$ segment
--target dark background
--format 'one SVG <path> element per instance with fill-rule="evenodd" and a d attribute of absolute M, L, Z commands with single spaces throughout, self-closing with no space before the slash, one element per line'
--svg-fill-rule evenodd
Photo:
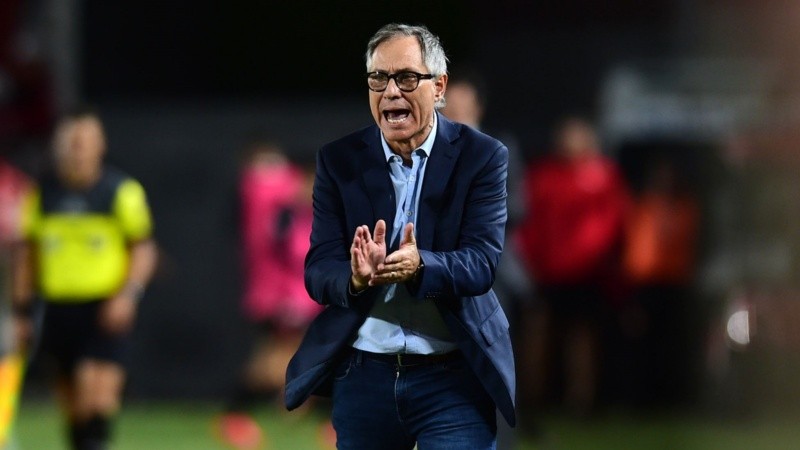
<path fill-rule="evenodd" d="M 484 128 L 515 136 L 515 147 L 527 161 L 547 150 L 554 122 L 575 111 L 597 119 L 606 152 L 618 159 L 635 186 L 648 153 L 673 152 L 706 198 L 713 198 L 711 188 L 731 138 L 772 123 L 799 124 L 791 93 L 800 92 L 800 54 L 795 50 L 800 16 L 793 0 L 668 0 L 426 1 L 318 2 L 210 1 L 2 0 L 0 14 L 0 67 L 20 80 L 19 96 L 0 97 L 0 150 L 34 175 L 45 163 L 50 128 L 56 115 L 77 99 L 100 107 L 109 137 L 109 161 L 140 179 L 149 194 L 162 256 L 159 271 L 142 304 L 134 340 L 129 389 L 137 397 L 222 397 L 230 388 L 247 353 L 251 331 L 239 310 L 240 288 L 235 193 L 240 151 L 252 136 L 271 136 L 295 156 L 313 154 L 322 144 L 371 122 L 364 82 L 364 52 L 368 38 L 388 21 L 424 24 L 440 36 L 456 78 L 459 68 L 470 67 L 484 76 L 489 96 Z M 715 240 L 728 239 L 722 246 L 722 270 L 709 262 L 700 287 L 704 298 L 723 298 L 740 285 L 762 287 L 778 278 L 778 285 L 796 287 L 797 276 L 779 271 L 748 269 L 741 254 L 728 258 L 743 243 L 752 243 L 758 267 L 770 267 L 768 247 L 740 224 L 725 223 L 708 228 Z M 71 30 L 76 43 L 65 56 L 46 46 L 23 64 L 6 47 L 10 41 L 25 42 L 25 29 L 46 33 L 55 24 Z M 608 82 L 622 67 L 643 75 L 628 106 L 649 95 L 621 124 L 612 120 L 615 97 L 608 98 Z M 753 214 L 763 222 L 788 223 L 800 215 L 780 201 L 791 192 L 775 182 L 779 196 L 761 190 L 762 176 L 741 184 L 775 203 L 761 202 L 779 215 Z M 69 99 L 40 75 L 61 56 L 74 66 L 74 78 L 68 85 Z M 781 153 L 783 146 L 770 141 L 747 154 L 771 176 L 776 161 L 799 159 Z M 777 111 L 771 123 L 738 102 L 740 93 L 757 95 L 759 110 Z M 703 69 L 705 62 L 748 60 L 750 65 L 732 64 L 733 70 Z M 733 111 L 741 104 L 744 116 L 720 121 L 713 113 Z M 766 71 L 766 78 L 749 78 L 741 67 Z M 800 249 L 800 239 L 787 231 L 787 242 Z M 53 5 L 74 5 L 66 16 Z M 690 114 L 698 109 L 711 112 L 708 116 Z M 764 127 L 767 137 L 782 135 Z M 786 186 L 800 186 L 788 176 Z"/>
<path fill-rule="evenodd" d="M 541 147 L 554 117 L 574 111 L 594 113 L 597 90 L 610 64 L 657 55 L 664 58 L 676 53 L 681 42 L 678 27 L 681 2 L 662 0 L 643 2 L 624 0 L 603 1 L 577 0 L 530 2 L 525 1 L 351 2 L 319 2 L 304 0 L 289 2 L 233 2 L 176 0 L 148 8 L 137 2 L 110 2 L 86 1 L 83 36 L 83 81 L 86 98 L 103 102 L 124 99 L 243 99 L 269 102 L 279 99 L 319 102 L 343 99 L 363 100 L 364 49 L 367 39 L 382 25 L 392 21 L 424 24 L 440 36 L 453 67 L 474 66 L 486 77 L 490 92 L 488 124 L 517 128 Z"/>

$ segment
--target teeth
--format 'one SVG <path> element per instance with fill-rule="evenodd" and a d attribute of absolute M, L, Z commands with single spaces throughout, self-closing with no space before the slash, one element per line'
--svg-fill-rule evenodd
<path fill-rule="evenodd" d="M 392 124 L 395 124 L 400 123 L 406 120 L 407 118 L 407 116 L 402 116 L 404 117 L 396 118 L 387 118 L 387 121 Z"/>
<path fill-rule="evenodd" d="M 391 124 L 398 124 L 404 122 L 410 115 L 406 112 L 386 112 L 384 115 L 387 121 Z"/>

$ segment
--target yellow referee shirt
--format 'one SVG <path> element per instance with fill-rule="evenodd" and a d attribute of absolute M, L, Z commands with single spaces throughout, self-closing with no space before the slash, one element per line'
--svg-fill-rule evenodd
<path fill-rule="evenodd" d="M 54 177 L 43 179 L 26 200 L 23 213 L 23 233 L 34 246 L 36 253 L 38 291 L 44 299 L 51 302 L 76 303 L 104 299 L 116 293 L 126 281 L 129 256 L 129 243 L 149 238 L 152 230 L 151 217 L 144 190 L 137 181 L 112 168 L 105 168 L 101 179 L 89 189 L 77 191 L 67 189 Z"/>

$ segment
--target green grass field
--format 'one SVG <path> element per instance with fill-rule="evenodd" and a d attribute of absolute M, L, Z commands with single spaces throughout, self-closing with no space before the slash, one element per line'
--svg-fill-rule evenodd
<path fill-rule="evenodd" d="M 176 403 L 131 403 L 123 409 L 115 430 L 115 450 L 206 450 L 227 449 L 216 439 L 213 424 L 219 407 L 209 403 L 180 402 Z M 15 436 L 20 450 L 54 450 L 67 449 L 63 437 L 63 427 L 58 412 L 52 404 L 40 401 L 23 403 L 19 413 Z M 273 409 L 256 411 L 256 417 L 265 430 L 270 442 L 268 449 L 294 449 L 301 450 L 322 448 L 318 439 L 323 418 L 316 415 L 301 417 Z"/>
<path fill-rule="evenodd" d="M 541 423 L 545 440 L 536 442 L 531 438 L 519 438 L 518 450 L 618 450 L 622 449 L 671 450 L 767 450 L 800 449 L 800 416 L 789 417 L 785 415 L 734 421 L 715 421 L 692 414 L 673 414 L 665 416 L 641 416 L 611 413 L 597 419 L 579 422 L 556 416 L 546 417 Z M 208 403 L 179 402 L 169 403 L 129 402 L 121 415 L 116 431 L 115 450 L 213 450 L 226 448 L 214 438 L 212 422 L 217 410 L 215 405 Z M 314 450 L 323 448 L 319 435 L 324 418 L 320 413 L 300 416 L 265 407 L 257 412 L 256 416 L 270 438 L 269 450 Z M 22 450 L 55 450 L 66 449 L 62 436 L 62 426 L 57 412 L 52 403 L 41 401 L 23 401 L 16 428 L 18 448 Z"/>

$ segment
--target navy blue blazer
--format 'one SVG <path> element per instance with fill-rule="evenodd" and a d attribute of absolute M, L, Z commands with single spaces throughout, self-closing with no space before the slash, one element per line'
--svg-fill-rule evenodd
<path fill-rule="evenodd" d="M 508 150 L 501 142 L 464 125 L 451 122 L 438 114 L 438 130 L 426 170 L 415 227 L 418 248 L 425 265 L 418 287 L 409 291 L 418 299 L 434 302 L 464 355 L 509 424 L 514 425 L 515 369 L 507 319 L 491 287 L 503 247 L 506 218 L 506 185 Z M 347 293 L 350 276 L 350 248 L 356 227 L 367 224 L 371 229 L 380 218 L 387 222 L 387 236 L 391 236 L 395 207 L 394 192 L 381 143 L 379 127 L 373 125 L 326 145 L 318 152 L 316 179 L 314 187 L 314 214 L 310 249 L 305 262 L 305 285 L 312 299 L 327 306 L 312 323 L 287 369 L 285 399 L 288 410 L 298 407 L 312 394 L 330 395 L 333 368 L 347 352 L 374 301 L 377 288 L 371 288 L 354 299 Z"/>

